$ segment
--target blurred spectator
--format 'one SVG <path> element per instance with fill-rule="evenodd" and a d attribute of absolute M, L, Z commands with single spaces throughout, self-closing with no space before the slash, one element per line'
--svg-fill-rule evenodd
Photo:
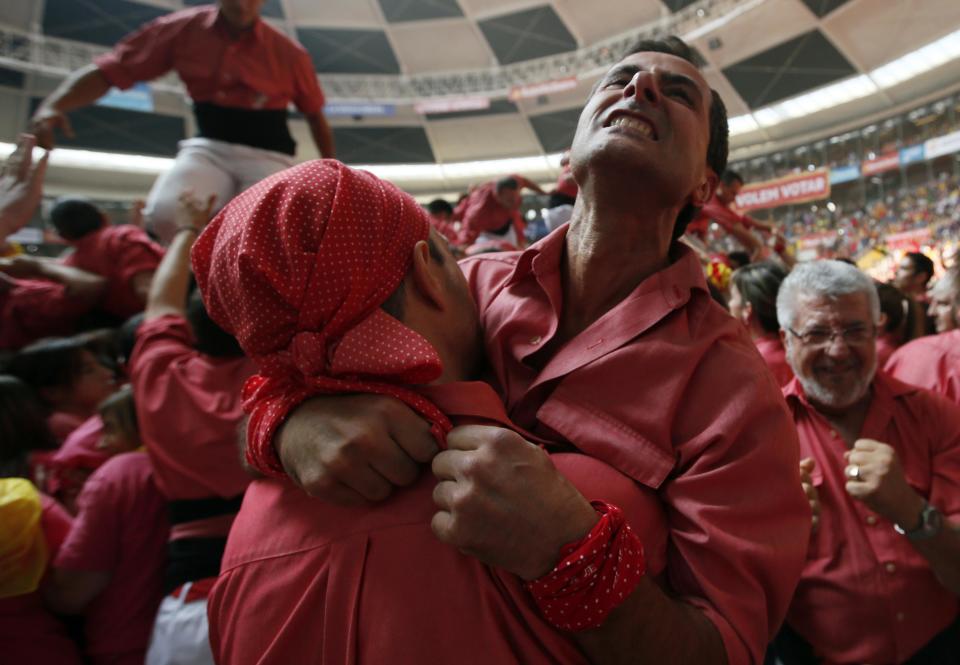
<path fill-rule="evenodd" d="M 59 199 L 50 212 L 50 220 L 60 236 L 75 249 L 62 259 L 64 265 L 75 267 L 100 275 L 107 280 L 106 292 L 99 304 L 101 310 L 119 321 L 124 320 L 143 310 L 153 274 L 163 255 L 163 249 L 149 238 L 143 230 L 131 225 L 112 226 L 102 211 L 87 200 L 75 198 Z"/>
<path fill-rule="evenodd" d="M 784 386 L 793 379 L 793 373 L 786 360 L 784 348 L 779 335 L 780 329 L 776 313 L 776 301 L 778 290 L 787 273 L 783 267 L 773 262 L 765 261 L 746 265 L 733 272 L 730 289 L 729 308 L 731 314 L 745 325 L 758 349 L 780 386 Z"/>
<path fill-rule="evenodd" d="M 907 383 L 929 389 L 946 397 L 956 403 L 960 404 L 960 269 L 953 269 L 944 275 L 931 291 L 931 309 L 938 334 L 921 337 L 905 345 L 892 355 L 886 365 L 886 370 L 893 376 Z"/>
<path fill-rule="evenodd" d="M 44 590 L 45 599 L 52 608 L 64 614 L 83 614 L 85 638 L 84 650 L 93 665 L 142 665 L 155 615 L 162 595 L 164 548 L 167 536 L 166 505 L 153 480 L 153 470 L 145 452 L 125 452 L 109 459 L 87 481 L 78 499 L 79 511 L 68 536 L 55 560 L 52 581 Z"/>
<path fill-rule="evenodd" d="M 893 285 L 880 282 L 875 283 L 880 301 L 881 315 L 877 340 L 877 353 L 879 366 L 884 367 L 894 351 L 905 343 L 923 334 L 924 330 L 924 316 L 920 307 Z"/>
<path fill-rule="evenodd" d="M 458 243 L 465 248 L 475 243 L 496 242 L 505 243 L 513 248 L 523 247 L 525 225 L 520 211 L 522 189 L 530 189 L 540 194 L 544 193 L 540 187 L 531 181 L 518 175 L 512 175 L 493 182 L 489 182 L 473 190 L 455 209 L 453 219 L 462 223 Z"/>
<path fill-rule="evenodd" d="M 44 607 L 40 589 L 49 583 L 48 574 L 50 561 L 56 558 L 71 526 L 72 518 L 54 501 L 42 493 L 27 479 L 16 477 L 0 478 L 0 641 L 3 645 L 3 661 L 9 663 L 47 665 L 81 665 L 81 657 L 64 624 Z M 6 423 L 12 414 L 0 403 L 0 423 Z M 3 431 L 4 439 L 17 433 Z M 43 425 L 42 418 L 33 424 L 38 427 Z"/>
<path fill-rule="evenodd" d="M 429 202 L 427 209 L 432 226 L 446 238 L 449 243 L 456 243 L 458 236 L 457 224 L 453 220 L 454 208 L 449 202 L 442 198 L 438 198 Z"/>
<path fill-rule="evenodd" d="M 45 339 L 24 348 L 8 362 L 7 371 L 16 376 L 30 386 L 47 408 L 49 413 L 48 421 L 54 435 L 61 441 L 70 433 L 96 412 L 97 405 L 115 390 L 115 378 L 111 371 L 98 360 L 79 338 Z"/>

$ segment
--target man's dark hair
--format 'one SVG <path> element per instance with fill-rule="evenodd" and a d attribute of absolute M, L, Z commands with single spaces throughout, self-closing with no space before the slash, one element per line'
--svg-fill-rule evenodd
<path fill-rule="evenodd" d="M 924 283 L 928 282 L 934 275 L 934 265 L 932 260 L 925 255 L 919 252 L 909 252 L 904 256 L 910 260 L 915 274 L 927 274 Z"/>
<path fill-rule="evenodd" d="M 446 199 L 439 198 L 433 200 L 428 203 L 427 208 L 428 212 L 432 215 L 452 215 L 454 211 L 453 207 Z"/>
<path fill-rule="evenodd" d="M 742 176 L 737 172 L 730 169 L 728 169 L 723 172 L 720 179 L 723 184 L 729 186 L 736 182 L 743 184 L 744 180 Z"/>
<path fill-rule="evenodd" d="M 496 191 L 500 191 L 506 189 L 516 190 L 519 189 L 519 184 L 516 178 L 510 177 L 506 177 L 501 179 L 496 182 Z"/>
<path fill-rule="evenodd" d="M 186 317 L 194 336 L 195 341 L 194 348 L 201 353 L 211 357 L 226 358 L 240 357 L 245 354 L 236 339 L 220 327 L 211 319 L 203 302 L 199 289 L 195 289 L 188 298 L 186 309 Z"/>
<path fill-rule="evenodd" d="M 729 134 L 726 107 L 716 90 L 711 89 L 711 98 L 709 118 L 710 126 L 709 140 L 706 157 L 707 165 L 718 175 L 725 173 L 729 151 Z M 662 39 L 642 39 L 636 42 L 624 53 L 623 57 L 643 52 L 656 52 L 675 56 L 687 61 L 699 69 L 701 68 L 696 52 L 680 38 L 675 36 L 669 36 Z M 676 221 L 673 236 L 674 240 L 679 239 L 683 234 L 687 226 L 699 211 L 698 207 L 689 204 L 681 210 Z"/>
<path fill-rule="evenodd" d="M 23 381 L 40 397 L 44 389 L 61 387 L 68 388 L 80 377 L 83 370 L 83 351 L 90 351 L 83 339 L 76 337 L 69 338 L 47 338 L 26 346 L 10 359 L 4 371 Z"/>
<path fill-rule="evenodd" d="M 67 240 L 77 240 L 98 229 L 104 224 L 104 217 L 102 211 L 89 201 L 82 198 L 60 198 L 50 211 L 50 220 L 60 236 Z"/>
<path fill-rule="evenodd" d="M 401 281 L 395 289 L 380 306 L 383 311 L 399 321 L 403 321 L 405 313 L 404 302 L 404 298 L 405 290 L 404 281 Z M 432 259 L 442 265 L 444 264 L 444 257 L 439 247 L 431 236 L 427 236 L 427 241 L 430 255 Z"/>
<path fill-rule="evenodd" d="M 764 331 L 768 333 L 776 333 L 779 329 L 779 324 L 777 319 L 776 302 L 780 285 L 787 276 L 787 272 L 780 264 L 769 261 L 763 261 L 750 264 L 736 270 L 732 276 L 732 281 L 743 300 L 751 304 L 752 310 Z"/>
<path fill-rule="evenodd" d="M 738 269 L 751 263 L 750 255 L 744 251 L 732 251 L 727 254 L 728 259 L 734 269 Z"/>
<path fill-rule="evenodd" d="M 32 389 L 17 377 L 5 374 L 0 376 L 0 477 L 27 477 L 29 470 L 27 457 L 30 452 L 37 450 L 54 450 L 59 446 L 47 423 L 47 415 L 41 403 Z"/>

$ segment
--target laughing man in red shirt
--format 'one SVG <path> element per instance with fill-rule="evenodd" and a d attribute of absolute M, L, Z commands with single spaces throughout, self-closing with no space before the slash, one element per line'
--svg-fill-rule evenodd
<path fill-rule="evenodd" d="M 960 634 L 960 410 L 941 396 L 903 383 L 877 370 L 875 341 L 880 315 L 879 299 L 871 279 L 851 265 L 837 261 L 823 261 L 799 265 L 781 284 L 777 304 L 781 335 L 796 379 L 784 389 L 800 437 L 801 453 L 816 460 L 812 475 L 820 500 L 819 526 L 812 536 L 806 564 L 787 619 L 790 628 L 812 647 L 813 659 L 794 660 L 796 643 L 783 662 L 870 663 L 955 663 Z"/>
<path fill-rule="evenodd" d="M 54 128 L 73 136 L 65 113 L 89 105 L 107 92 L 112 85 L 125 90 L 137 82 L 153 80 L 174 69 L 181 78 L 192 100 L 199 136 L 182 142 L 173 169 L 159 177 L 149 196 L 144 214 L 150 228 L 166 245 L 175 229 L 173 219 L 179 194 L 189 186 L 200 199 L 216 193 L 218 207 L 255 182 L 292 164 L 296 146 L 287 126 L 287 106 L 292 102 L 304 116 L 317 148 L 324 157 L 334 157 L 333 134 L 322 112 L 324 100 L 310 56 L 304 48 L 258 17 L 264 0 L 220 0 L 219 4 L 186 9 L 160 17 L 121 40 L 112 51 L 96 58 L 94 63 L 74 72 L 36 109 L 31 127 L 42 147 L 52 148 Z"/>

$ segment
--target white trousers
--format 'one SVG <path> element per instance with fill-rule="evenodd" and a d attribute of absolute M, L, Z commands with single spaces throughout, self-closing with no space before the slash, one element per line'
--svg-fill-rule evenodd
<path fill-rule="evenodd" d="M 178 143 L 178 153 L 172 168 L 157 178 L 148 197 L 144 211 L 147 228 L 158 237 L 162 244 L 168 245 L 175 229 L 174 216 L 180 194 L 189 188 L 200 201 L 205 201 L 209 195 L 216 194 L 215 210 L 219 210 L 236 195 L 262 179 L 294 164 L 294 158 L 282 153 L 204 138 L 191 138 Z"/>
<path fill-rule="evenodd" d="M 205 599 L 186 603 L 185 598 L 192 583 L 185 583 L 178 596 L 168 595 L 163 598 L 156 618 L 146 656 L 145 665 L 214 665 L 214 660 L 208 637 L 207 603 Z"/>

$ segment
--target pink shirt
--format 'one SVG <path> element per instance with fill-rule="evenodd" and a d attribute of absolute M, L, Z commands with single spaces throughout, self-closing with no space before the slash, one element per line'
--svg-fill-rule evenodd
<path fill-rule="evenodd" d="M 838 663 L 902 663 L 954 620 L 960 608 L 960 600 L 939 583 L 925 559 L 907 539 L 894 531 L 893 524 L 846 493 L 844 472 L 846 444 L 824 417 L 808 403 L 798 380 L 784 388 L 799 433 L 802 455 L 813 457 L 817 464 L 813 479 L 821 501 L 820 526 L 811 537 L 807 561 L 788 616 L 789 623 L 823 657 Z M 955 524 L 960 514 L 960 412 L 942 397 L 908 385 L 878 372 L 873 383 L 873 397 L 860 437 L 875 439 L 895 448 L 909 484 Z"/>
<path fill-rule="evenodd" d="M 106 289 L 99 307 L 110 315 L 125 319 L 143 310 L 144 304 L 133 290 L 132 279 L 139 273 L 155 271 L 164 253 L 163 248 L 151 240 L 143 230 L 131 225 L 126 224 L 116 226 L 108 225 L 73 242 L 74 251 L 62 259 L 64 264 L 103 276 L 107 281 Z"/>
<path fill-rule="evenodd" d="M 754 342 L 758 350 L 769 368 L 773 374 L 778 384 L 782 387 L 789 383 L 794 377 L 793 371 L 786 359 L 785 354 L 785 350 L 779 336 L 775 334 L 770 334 L 755 339 Z"/>
<path fill-rule="evenodd" d="M 311 58 L 304 48 L 259 18 L 253 28 L 238 39 L 232 38 L 214 6 L 203 6 L 179 11 L 157 18 L 121 40 L 111 52 L 97 57 L 94 62 L 111 84 L 124 90 L 136 82 L 153 80 L 172 70 L 177 72 L 194 101 L 213 103 L 220 106 L 248 109 L 284 109 L 292 101 L 303 114 L 317 113 L 323 108 L 324 100 Z"/>
<path fill-rule="evenodd" d="M 782 621 L 803 564 L 810 527 L 810 511 L 798 481 L 799 451 L 795 432 L 779 390 L 744 329 L 710 298 L 699 262 L 691 250 L 682 246 L 674 263 L 642 282 L 630 295 L 558 351 L 540 371 L 527 364 L 526 358 L 551 340 L 559 324 L 558 307 L 562 301 L 560 268 L 566 230 L 564 225 L 524 252 L 482 255 L 461 262 L 480 311 L 488 358 L 495 374 L 496 385 L 515 424 L 546 439 L 566 441 L 658 493 L 666 512 L 671 542 L 667 562 L 667 576 L 674 591 L 704 612 L 722 635 L 730 665 L 762 661 L 766 645 Z"/>
<path fill-rule="evenodd" d="M 345 508 L 317 501 L 286 481 L 258 480 L 251 484 L 228 541 L 222 573 L 209 599 L 210 638 L 217 661 L 233 665 L 307 663 L 334 665 L 361 663 L 421 664 L 426 663 L 585 663 L 570 637 L 547 625 L 518 578 L 484 565 L 435 539 L 429 524 L 436 509 L 431 496 L 437 480 L 426 470 L 416 484 L 373 506 Z M 618 504 L 644 544 L 649 574 L 656 575 L 665 567 L 666 523 L 656 495 L 605 464 L 584 455 L 565 453 L 550 458 L 586 497 Z M 458 424 L 481 423 L 511 427 L 499 398 L 487 384 L 476 382 L 429 386 L 422 391 Z"/>
<path fill-rule="evenodd" d="M 885 365 L 885 370 L 891 375 L 904 382 L 927 389 L 943 395 L 955 403 L 960 404 L 960 328 L 944 333 L 921 337 L 912 341 L 901 347 L 893 354 Z"/>
<path fill-rule="evenodd" d="M 69 296 L 64 285 L 42 280 L 9 280 L 14 284 L 10 290 L 0 292 L 0 350 L 15 350 L 44 337 L 66 336 L 74 333 L 78 319 L 90 308 L 76 299 Z"/>
<path fill-rule="evenodd" d="M 185 318 L 169 315 L 146 321 L 139 329 L 130 364 L 131 382 L 135 395 L 141 435 L 154 466 L 157 485 L 167 499 L 231 498 L 243 493 L 250 481 L 250 476 L 242 469 L 237 443 L 238 427 L 243 415 L 239 393 L 245 381 L 256 369 L 248 358 L 214 358 L 194 350 L 192 333 Z M 212 532 L 191 535 L 224 536 L 229 528 L 229 522 L 224 529 L 216 525 Z"/>
<path fill-rule="evenodd" d="M 114 456 L 89 478 L 78 500 L 79 511 L 72 528 L 55 561 L 55 567 L 67 570 L 111 572 L 110 584 L 90 603 L 85 613 L 86 649 L 95 662 L 112 662 L 123 655 L 123 662 L 142 662 L 158 607 L 163 594 L 162 583 L 167 526 L 164 500 L 155 486 L 149 459 L 142 451 Z"/>

